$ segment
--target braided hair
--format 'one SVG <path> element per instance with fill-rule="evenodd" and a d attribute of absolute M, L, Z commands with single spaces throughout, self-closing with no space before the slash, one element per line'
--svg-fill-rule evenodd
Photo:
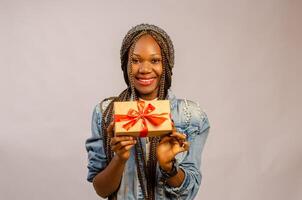
<path fill-rule="evenodd" d="M 112 149 L 111 151 L 110 142 L 111 137 L 107 132 L 107 128 L 113 120 L 113 103 L 117 102 L 133 100 L 137 100 L 139 96 L 138 92 L 134 89 L 132 70 L 131 72 L 133 50 L 137 41 L 144 35 L 149 35 L 153 37 L 160 47 L 161 49 L 163 72 L 160 78 L 158 99 L 161 100 L 166 99 L 168 90 L 171 86 L 172 76 L 172 69 L 174 65 L 174 48 L 171 39 L 165 31 L 157 26 L 149 24 L 140 24 L 131 28 L 126 35 L 123 40 L 120 52 L 121 66 L 127 87 L 124 91 L 121 92 L 119 96 L 113 99 L 102 114 L 102 128 L 104 147 L 107 159 L 107 164 L 109 164 L 114 155 Z M 135 158 L 139 182 L 145 199 L 152 200 L 155 198 L 154 191 L 156 184 L 156 166 L 157 162 L 156 153 L 156 147 L 159 141 L 159 137 L 152 137 L 150 140 L 150 150 L 148 162 L 146 163 L 145 155 L 140 138 L 138 138 L 135 147 Z M 117 190 L 108 198 L 111 199 L 116 199 Z"/>

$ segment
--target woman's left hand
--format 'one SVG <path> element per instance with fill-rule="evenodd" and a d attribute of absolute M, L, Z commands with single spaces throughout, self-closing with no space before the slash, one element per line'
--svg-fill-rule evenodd
<path fill-rule="evenodd" d="M 162 137 L 161 140 L 157 146 L 157 150 L 156 148 L 158 162 L 161 168 L 166 171 L 170 171 L 172 168 L 172 161 L 178 153 L 183 152 L 188 150 L 190 145 L 188 141 L 186 141 L 186 135 L 181 133 L 177 132 L 175 128 L 174 128 L 172 133 L 169 135 Z"/>

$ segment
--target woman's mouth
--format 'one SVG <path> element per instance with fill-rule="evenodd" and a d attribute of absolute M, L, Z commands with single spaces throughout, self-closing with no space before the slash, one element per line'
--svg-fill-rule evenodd
<path fill-rule="evenodd" d="M 143 78 L 136 78 L 137 82 L 141 85 L 144 86 L 148 86 L 152 84 L 154 82 L 155 78 L 147 78 L 149 79 Z"/>

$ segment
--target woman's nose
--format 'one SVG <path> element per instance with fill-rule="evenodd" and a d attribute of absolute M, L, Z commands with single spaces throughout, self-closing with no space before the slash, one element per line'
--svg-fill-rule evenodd
<path fill-rule="evenodd" d="M 152 67 L 149 63 L 145 62 L 142 62 L 139 67 L 139 73 L 150 73 L 152 71 Z"/>

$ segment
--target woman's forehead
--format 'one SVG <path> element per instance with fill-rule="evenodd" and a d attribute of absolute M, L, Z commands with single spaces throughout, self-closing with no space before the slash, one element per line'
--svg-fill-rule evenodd
<path fill-rule="evenodd" d="M 133 54 L 139 55 L 142 54 L 159 54 L 161 53 L 161 49 L 159 45 L 155 39 L 150 35 L 144 35 L 140 37 L 135 44 Z"/>

